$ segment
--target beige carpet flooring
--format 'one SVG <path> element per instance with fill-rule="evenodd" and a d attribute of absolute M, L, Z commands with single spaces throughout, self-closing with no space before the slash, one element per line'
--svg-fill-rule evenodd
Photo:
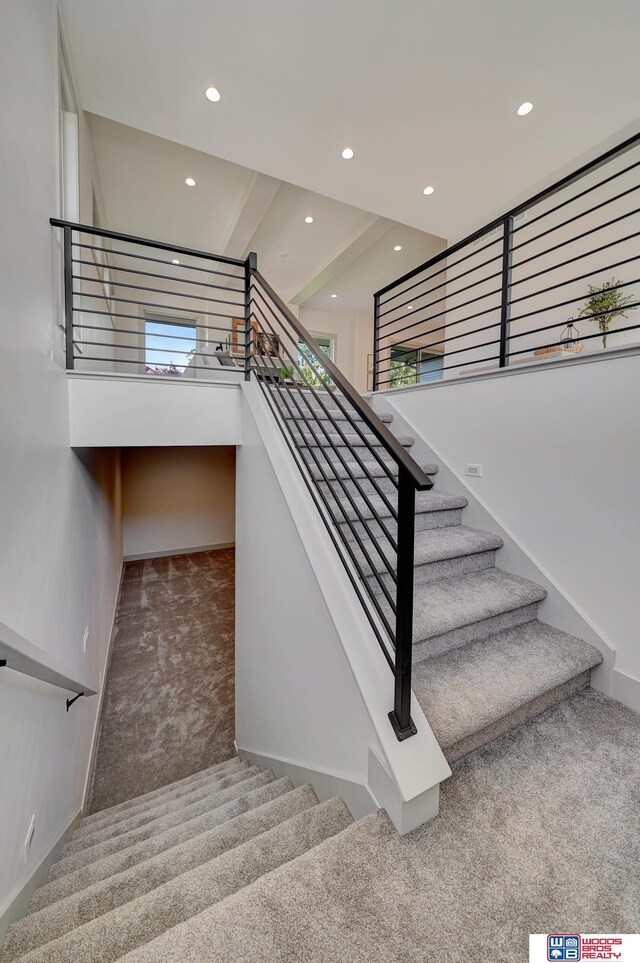
<path fill-rule="evenodd" d="M 93 813 L 177 780 L 226 759 L 233 754 L 234 714 L 234 552 L 232 548 L 126 563 L 107 674 L 97 750 L 87 811 Z"/>

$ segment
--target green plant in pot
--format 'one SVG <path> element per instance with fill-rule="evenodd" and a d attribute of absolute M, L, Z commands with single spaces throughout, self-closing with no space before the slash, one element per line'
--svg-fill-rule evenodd
<path fill-rule="evenodd" d="M 632 295 L 624 295 L 620 290 L 621 282 L 614 278 L 597 286 L 588 285 L 589 297 L 577 316 L 596 322 L 602 334 L 603 347 L 606 347 L 609 328 L 613 320 L 618 317 L 627 317 L 626 312 L 635 309 L 635 305 L 627 307 L 633 299 Z"/>

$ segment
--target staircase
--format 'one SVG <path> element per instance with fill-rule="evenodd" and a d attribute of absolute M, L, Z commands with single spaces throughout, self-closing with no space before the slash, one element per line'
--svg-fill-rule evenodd
<path fill-rule="evenodd" d="M 413 691 L 448 761 L 453 761 L 589 685 L 591 669 L 602 661 L 602 654 L 592 646 L 538 620 L 536 611 L 547 592 L 535 583 L 501 570 L 495 562 L 503 542 L 498 536 L 464 526 L 463 517 L 466 498 L 434 489 L 416 495 L 413 633 Z M 351 542 L 364 576 L 384 609 L 389 607 L 378 579 L 393 587 L 384 559 L 393 561 L 392 551 L 380 525 L 395 534 L 396 527 L 388 506 L 372 486 L 354 454 L 369 449 L 336 404 L 323 395 L 323 407 L 329 410 L 332 442 L 340 450 L 350 472 L 313 427 L 313 420 L 297 416 L 292 407 L 277 402 L 313 479 L 336 508 L 336 516 L 345 513 L 354 526 L 341 522 L 342 538 Z M 363 420 L 358 422 L 362 433 L 392 471 L 398 469 Z M 384 491 L 392 494 L 393 484 L 380 465 L 369 457 L 366 467 Z M 314 407 L 318 418 L 329 418 L 311 395 L 307 403 Z M 437 465 L 422 465 L 424 472 L 437 481 Z M 414 438 L 398 436 L 399 443 L 411 450 Z M 392 431 L 393 415 L 383 413 L 382 419 Z M 354 545 L 354 527 L 361 540 Z"/>
<path fill-rule="evenodd" d="M 34 893 L 27 916 L 10 926 L 0 956 L 0 963 L 19 960 L 45 963 L 108 963 L 150 943 L 170 929 L 219 904 L 224 915 L 224 902 L 262 877 L 294 861 L 346 829 L 354 822 L 342 800 L 336 797 L 320 804 L 310 785 L 294 788 L 288 778 L 276 779 L 273 774 L 234 758 L 196 774 L 83 819 L 41 888 Z M 160 961 L 168 958 L 150 946 L 148 959 Z"/>

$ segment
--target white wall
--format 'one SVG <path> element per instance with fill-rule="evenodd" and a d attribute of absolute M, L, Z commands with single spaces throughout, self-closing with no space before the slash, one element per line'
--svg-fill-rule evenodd
<path fill-rule="evenodd" d="M 126 559 L 149 557 L 229 544 L 235 541 L 235 447 L 175 447 L 122 449 L 123 552 Z"/>
<path fill-rule="evenodd" d="M 173 379 L 169 382 L 161 376 L 155 379 L 148 376 L 114 375 L 105 376 L 76 373 L 68 378 L 70 437 L 72 447 L 110 447 L 214 445 L 237 445 L 242 441 L 241 393 L 239 384 L 223 384 Z"/>
<path fill-rule="evenodd" d="M 0 65 L 2 150 L 0 154 L 0 206 L 3 228 L 0 234 L 0 452 L 0 609 L 2 621 L 75 672 L 97 683 L 107 648 L 120 571 L 118 466 L 116 456 L 108 451 L 91 458 L 70 451 L 66 376 L 50 355 L 58 341 L 57 248 L 48 219 L 59 212 L 56 9 L 52 0 L 24 0 L 0 5 L 0 36 L 4 39 Z M 80 700 L 67 715 L 64 692 L 3 669 L 0 679 L 0 915 L 81 806 L 98 700 Z M 28 860 L 24 861 L 23 842 L 33 813 L 37 826 Z M 83 655 L 82 636 L 86 625 L 90 630 L 87 652 Z"/>
<path fill-rule="evenodd" d="M 638 509 L 638 478 L 640 474 L 640 354 L 631 349 L 625 355 L 567 364 L 552 361 L 546 368 L 393 391 L 380 397 L 380 404 L 393 407 L 482 503 L 558 586 L 616 654 L 612 693 L 623 699 L 621 686 L 633 687 L 626 677 L 640 681 L 640 609 L 638 601 L 638 579 L 640 572 L 640 513 Z M 483 478 L 464 477 L 465 463 L 483 464 Z M 634 692 L 640 710 L 640 683 Z"/>
<path fill-rule="evenodd" d="M 297 313 L 302 324 L 313 334 L 331 335 L 335 340 L 335 362 L 346 377 L 361 393 L 367 391 L 367 356 L 373 352 L 373 308 L 369 311 L 326 311 L 310 308 L 293 306 L 292 310 Z"/>
<path fill-rule="evenodd" d="M 254 380 L 244 388 L 244 442 L 237 455 L 236 586 L 236 739 L 240 751 L 298 779 L 310 780 L 319 793 L 340 792 L 357 815 L 383 804 L 401 832 L 436 814 L 439 782 L 451 772 L 418 704 L 414 700 L 411 713 L 419 734 L 400 744 L 387 718 L 393 703 L 393 676 L 329 537 L 279 431 L 265 405 L 259 385 Z"/>

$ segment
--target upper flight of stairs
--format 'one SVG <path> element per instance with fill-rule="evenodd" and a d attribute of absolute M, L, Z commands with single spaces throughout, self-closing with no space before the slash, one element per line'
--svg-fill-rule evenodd
<path fill-rule="evenodd" d="M 468 501 L 463 496 L 434 489 L 416 493 L 415 581 L 413 647 L 413 690 L 448 760 L 453 761 L 588 685 L 591 669 L 602 661 L 602 654 L 590 645 L 538 620 L 538 606 L 547 594 L 539 585 L 499 569 L 500 536 L 463 526 L 463 513 Z M 388 604 L 372 572 L 382 576 L 389 591 L 393 585 L 381 555 L 393 562 L 395 558 L 382 526 L 395 536 L 396 529 L 388 503 L 395 487 L 333 400 L 325 394 L 323 400 L 328 413 L 323 412 L 317 400 L 307 393 L 308 401 L 321 416 L 330 439 L 339 445 L 340 456 L 328 449 L 328 439 L 309 416 L 303 418 L 297 407 L 277 401 L 284 418 L 288 421 L 312 475 L 327 496 L 337 518 L 346 516 L 354 523 L 369 562 L 346 522 L 339 523 L 344 537 L 349 540 L 364 572 L 384 608 Z M 372 467 L 382 494 L 368 481 L 362 495 L 348 475 L 361 480 L 366 475 L 358 459 Z M 396 470 L 394 463 L 362 420 L 358 426 L 386 464 Z M 415 439 L 401 436 L 397 439 L 410 451 Z M 437 465 L 422 465 L 437 483 Z M 383 421 L 392 430 L 393 415 L 382 415 Z M 339 435 L 339 427 L 352 449 Z M 307 413 L 306 401 L 299 406 Z"/>
<path fill-rule="evenodd" d="M 46 883 L 34 893 L 27 916 L 10 926 L 0 956 L 0 963 L 20 960 L 37 963 L 102 963 L 142 955 L 159 963 L 168 957 L 154 947 L 154 940 L 193 917 L 229 899 L 273 871 L 295 861 L 348 828 L 354 822 L 344 802 L 336 797 L 319 804 L 311 786 L 293 787 L 288 778 L 276 779 L 272 774 L 234 758 L 212 768 L 83 819 L 51 871 Z"/>

